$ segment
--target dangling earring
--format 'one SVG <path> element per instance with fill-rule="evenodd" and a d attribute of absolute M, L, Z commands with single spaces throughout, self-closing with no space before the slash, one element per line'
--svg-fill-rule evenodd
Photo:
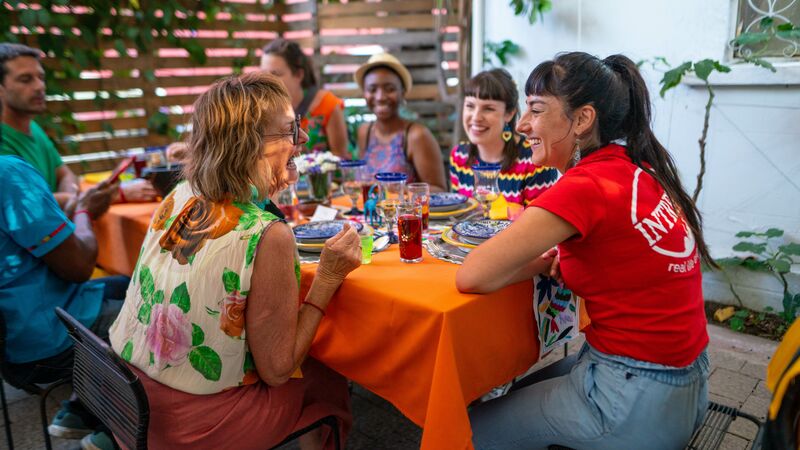
<path fill-rule="evenodd" d="M 580 161 L 581 160 L 581 156 L 580 139 L 576 138 L 574 151 L 572 157 L 573 167 L 577 165 Z"/>
<path fill-rule="evenodd" d="M 502 133 L 501 136 L 504 142 L 510 142 L 513 137 L 513 133 L 512 131 L 510 122 L 506 122 Z"/>

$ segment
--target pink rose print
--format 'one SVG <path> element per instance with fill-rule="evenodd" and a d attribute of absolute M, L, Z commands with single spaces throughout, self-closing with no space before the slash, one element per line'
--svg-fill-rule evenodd
<path fill-rule="evenodd" d="M 191 348 L 192 340 L 192 327 L 190 321 L 179 307 L 173 304 L 154 304 L 151 313 L 151 323 L 146 332 L 146 344 L 153 354 L 155 366 L 162 370 L 168 364 L 174 366 L 184 363 Z"/>

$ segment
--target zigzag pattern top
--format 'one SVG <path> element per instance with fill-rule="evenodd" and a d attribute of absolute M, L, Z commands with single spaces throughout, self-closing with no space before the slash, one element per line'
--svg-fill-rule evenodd
<path fill-rule="evenodd" d="M 559 175 L 555 168 L 535 165 L 532 161 L 532 151 L 527 141 L 521 140 L 519 144 L 519 155 L 517 159 L 508 170 L 501 171 L 498 181 L 499 188 L 507 201 L 527 206 L 532 201 L 556 182 Z M 466 165 L 469 157 L 469 144 L 463 143 L 451 149 L 449 165 L 451 190 L 472 197 L 474 185 L 474 176 L 472 168 Z M 478 162 L 484 162 L 478 158 Z"/>

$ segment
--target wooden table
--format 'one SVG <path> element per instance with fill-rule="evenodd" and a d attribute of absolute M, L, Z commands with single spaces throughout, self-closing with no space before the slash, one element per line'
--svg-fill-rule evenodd
<path fill-rule="evenodd" d="M 487 295 L 463 294 L 456 291 L 454 280 L 458 266 L 437 260 L 425 253 L 423 263 L 406 265 L 400 261 L 397 247 L 393 246 L 387 251 L 374 255 L 372 264 L 363 266 L 350 274 L 335 295 L 321 324 L 311 350 L 313 356 L 338 372 L 391 402 L 412 421 L 423 428 L 422 449 L 471 449 L 471 430 L 466 408 L 469 403 L 495 386 L 509 381 L 529 368 L 538 358 L 538 343 L 532 309 L 532 283 L 521 283 Z M 134 266 L 152 214 L 158 204 L 116 205 L 95 225 L 100 251 L 99 265 L 108 271 L 130 275 Z M 304 292 L 310 287 L 317 265 L 303 265 L 302 270 L 302 287 Z"/>

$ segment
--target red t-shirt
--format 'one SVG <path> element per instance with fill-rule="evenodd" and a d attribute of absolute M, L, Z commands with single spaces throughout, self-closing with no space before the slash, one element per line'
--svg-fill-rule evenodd
<path fill-rule="evenodd" d="M 708 343 L 704 310 L 700 263 L 693 235 L 673 207 L 662 187 L 648 174 L 631 162 L 622 146 L 612 144 L 596 151 L 583 159 L 554 185 L 535 200 L 531 205 L 550 211 L 572 224 L 580 233 L 559 245 L 561 271 L 566 285 L 584 299 L 591 324 L 584 330 L 589 344 L 602 352 L 681 368 L 693 362 Z"/>

